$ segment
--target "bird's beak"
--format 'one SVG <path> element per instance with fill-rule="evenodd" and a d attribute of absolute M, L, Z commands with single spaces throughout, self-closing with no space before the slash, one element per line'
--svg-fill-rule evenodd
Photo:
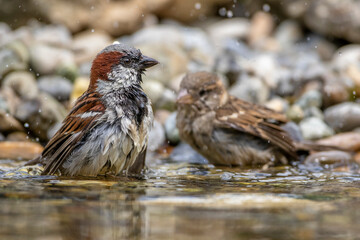
<path fill-rule="evenodd" d="M 159 62 L 156 60 L 152 58 L 148 57 L 144 55 L 143 55 L 140 61 L 140 65 L 142 69 L 150 68 L 151 67 L 158 64 Z"/>
<path fill-rule="evenodd" d="M 186 89 L 181 89 L 178 95 L 177 99 L 177 103 L 184 104 L 191 104 L 195 101 L 193 101 L 193 97 L 190 95 Z"/>

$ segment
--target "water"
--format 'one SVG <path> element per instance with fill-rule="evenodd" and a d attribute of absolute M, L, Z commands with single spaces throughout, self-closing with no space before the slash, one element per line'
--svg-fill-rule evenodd
<path fill-rule="evenodd" d="M 256 170 L 245 170 L 215 167 L 207 164 L 203 165 L 157 161 L 146 174 L 144 180 L 120 178 L 81 178 L 77 179 L 39 176 L 40 167 L 13 169 L 18 163 L 4 162 L 0 163 L 0 230 L 0 239 L 175 239 L 357 239 L 360 235 L 359 225 L 360 221 L 360 187 L 360 174 L 347 171 L 332 171 L 312 172 L 293 167 L 278 167 L 266 171 Z"/>

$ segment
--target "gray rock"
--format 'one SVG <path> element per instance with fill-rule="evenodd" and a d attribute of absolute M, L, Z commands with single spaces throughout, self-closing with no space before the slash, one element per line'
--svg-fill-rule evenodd
<path fill-rule="evenodd" d="M 52 97 L 45 93 L 39 93 L 36 97 L 30 100 L 22 102 L 17 108 L 15 113 L 15 117 L 22 122 L 38 137 L 43 140 L 47 140 L 49 128 L 58 122 L 61 122 L 65 117 L 67 112 L 63 105 L 62 105 Z"/>
<path fill-rule="evenodd" d="M 281 23 L 276 29 L 275 34 L 274 34 L 276 39 L 281 46 L 282 48 L 287 47 L 292 47 L 292 45 L 298 41 L 299 41 L 302 36 L 302 33 L 300 25 L 296 21 L 290 20 L 286 20 Z"/>
<path fill-rule="evenodd" d="M 30 47 L 30 61 L 32 66 L 37 73 L 44 74 L 48 74 L 55 73 L 57 69 L 61 66 L 66 66 L 70 65 L 71 66 L 75 65 L 74 56 L 72 52 L 68 50 L 49 46 L 41 44 L 36 44 Z"/>
<path fill-rule="evenodd" d="M 15 70 L 23 70 L 27 68 L 27 64 L 18 53 L 15 49 L 8 47 L 2 47 L 4 48 L 0 48 L 0 79 L 2 78 L 8 73 Z"/>
<path fill-rule="evenodd" d="M 315 90 L 311 90 L 306 92 L 296 101 L 296 104 L 305 110 L 306 109 L 311 107 L 315 107 L 320 108 L 322 105 L 322 95 L 319 91 Z"/>
<path fill-rule="evenodd" d="M 72 42 L 72 37 L 70 32 L 65 26 L 61 25 L 40 25 L 35 28 L 32 33 L 33 33 L 34 40 L 39 43 L 43 43 L 49 45 L 61 47 L 69 47 Z"/>
<path fill-rule="evenodd" d="M 229 92 L 232 95 L 236 97 L 250 102 L 263 104 L 268 100 L 269 94 L 269 88 L 257 77 L 250 76 L 246 75 L 242 75 L 239 79 L 234 85 L 230 87 Z"/>
<path fill-rule="evenodd" d="M 313 107 L 306 108 L 304 111 L 304 116 L 305 118 L 314 117 L 318 118 L 322 120 L 324 120 L 324 116 L 321 110 L 317 107 L 311 106 Z"/>
<path fill-rule="evenodd" d="M 283 129 L 289 134 L 292 139 L 299 142 L 303 141 L 303 138 L 300 127 L 295 123 L 293 122 L 288 122 L 282 126 L 280 127 Z"/>
<path fill-rule="evenodd" d="M 7 87 L 11 88 L 15 92 L 22 98 L 25 99 L 31 99 L 37 96 L 38 94 L 38 90 L 35 78 L 33 74 L 29 72 L 23 71 L 17 71 L 11 73 L 7 75 L 3 81 L 3 82 L 2 86 L 6 88 Z"/>
<path fill-rule="evenodd" d="M 303 109 L 299 106 L 295 104 L 294 104 L 287 110 L 286 114 L 288 118 L 289 119 L 293 121 L 297 122 L 301 121 L 304 117 L 305 114 L 304 113 Z"/>
<path fill-rule="evenodd" d="M 165 131 L 167 140 L 169 140 L 172 144 L 176 144 L 180 142 L 179 130 L 177 129 L 176 124 L 176 118 L 177 112 L 173 112 L 167 119 L 165 123 Z"/>
<path fill-rule="evenodd" d="M 43 91 L 49 94 L 55 98 L 56 99 L 61 101 L 69 99 L 72 92 L 73 86 L 69 80 L 65 78 L 59 76 L 53 75 L 55 76 L 44 76 L 39 78 L 38 81 L 38 86 L 39 90 Z"/>
<path fill-rule="evenodd" d="M 318 118 L 314 117 L 310 117 L 310 118 L 303 119 L 299 124 L 303 137 L 307 140 L 311 140 L 318 139 L 326 137 L 331 136 L 334 134 L 334 130 L 328 126 L 325 122 Z"/>
<path fill-rule="evenodd" d="M 151 130 L 149 135 L 148 146 L 148 150 L 153 151 L 155 151 L 164 144 L 165 140 L 166 140 L 165 135 L 165 131 L 162 125 L 158 121 L 154 120 L 153 126 Z"/>
<path fill-rule="evenodd" d="M 24 129 L 20 122 L 17 121 L 14 117 L 7 113 L 1 110 L 0 111 L 0 132 L 5 133 L 7 133 L 17 131 L 23 131 Z"/>
<path fill-rule="evenodd" d="M 181 162 L 197 164 L 208 164 L 208 160 L 194 150 L 189 145 L 185 143 L 182 143 L 175 147 L 170 156 L 170 159 L 176 162 Z"/>
<path fill-rule="evenodd" d="M 343 102 L 345 103 L 338 104 L 328 108 L 324 111 L 324 115 L 326 123 L 330 126 L 337 131 L 350 131 L 358 127 L 360 127 L 360 105 L 359 103 L 347 102 Z"/>
<path fill-rule="evenodd" d="M 326 151 L 322 152 L 318 152 L 310 155 L 305 159 L 304 164 L 308 166 L 308 167 L 315 168 L 334 169 L 334 168 L 339 167 L 349 166 L 354 163 L 352 161 L 352 157 L 350 153 L 349 152 L 339 151 Z"/>
<path fill-rule="evenodd" d="M 207 29 L 207 31 L 212 39 L 216 42 L 220 43 L 225 39 L 230 39 L 228 38 L 237 39 L 246 39 L 249 33 L 250 27 L 250 23 L 248 19 L 242 18 L 233 18 L 231 19 L 226 19 L 218 21 L 217 21 L 213 24 L 210 25 Z"/>

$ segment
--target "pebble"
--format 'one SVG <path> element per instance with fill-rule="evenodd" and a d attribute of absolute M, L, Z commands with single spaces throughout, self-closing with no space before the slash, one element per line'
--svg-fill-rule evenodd
<path fill-rule="evenodd" d="M 15 93 L 19 96 L 24 99 L 30 99 L 34 98 L 38 95 L 38 91 L 37 84 L 35 78 L 35 77 L 32 73 L 24 71 L 17 71 L 11 73 L 7 75 L 3 81 L 2 87 L 7 87 L 12 88 Z"/>
<path fill-rule="evenodd" d="M 254 103 L 263 104 L 267 101 L 270 93 L 269 88 L 265 85 L 263 81 L 257 77 L 245 75 L 244 75 L 239 78 L 239 80 L 233 86 L 232 85 L 228 91 L 231 95 L 232 95 L 243 100 Z"/>
<path fill-rule="evenodd" d="M 311 107 L 315 107 L 320 108 L 322 105 L 322 94 L 318 91 L 313 89 L 306 92 L 296 101 L 296 104 L 302 108 L 302 109 L 306 109 Z"/>
<path fill-rule="evenodd" d="M 233 18 L 231 19 L 226 19 L 218 21 L 217 21 L 213 24 L 210 25 L 207 29 L 207 31 L 214 42 L 218 42 L 220 44 L 226 39 L 245 39 L 247 38 L 250 31 L 250 21 L 244 18 Z"/>
<path fill-rule="evenodd" d="M 305 114 L 302 108 L 299 106 L 295 104 L 291 106 L 290 107 L 286 113 L 287 118 L 293 121 L 298 122 L 302 120 L 304 118 Z"/>
<path fill-rule="evenodd" d="M 322 152 L 318 152 L 310 155 L 305 159 L 304 164 L 309 166 L 312 167 L 322 167 L 326 169 L 333 169 L 339 167 L 346 166 L 350 166 L 353 161 L 353 158 L 351 154 L 347 152 L 341 151 L 326 151 Z"/>
<path fill-rule="evenodd" d="M 346 132 L 344 133 L 340 133 L 330 137 L 318 140 L 317 143 L 323 145 L 327 145 L 334 146 L 351 151 L 360 151 L 360 133 L 358 132 Z"/>
<path fill-rule="evenodd" d="M 29 138 L 29 137 L 26 133 L 22 132 L 13 132 L 11 133 L 6 136 L 6 140 L 9 141 L 23 141 L 27 142 L 25 141 L 30 141 Z"/>
<path fill-rule="evenodd" d="M 65 66 L 69 65 L 71 66 L 75 65 L 74 56 L 72 52 L 66 49 L 54 47 L 42 44 L 36 44 L 30 47 L 30 62 L 35 71 L 40 74 L 51 74 L 55 72 L 61 66 Z"/>
<path fill-rule="evenodd" d="M 0 159 L 4 159 L 23 160 L 29 160 L 39 156 L 43 150 L 43 148 L 40 144 L 32 142 L 15 142 L 4 141 L 0 142 Z"/>
<path fill-rule="evenodd" d="M 0 111 L 0 131 L 1 133 L 5 133 L 17 131 L 24 131 L 24 128 L 19 121 L 9 114 L 1 110 Z"/>
<path fill-rule="evenodd" d="M 168 118 L 165 123 L 164 127 L 165 127 L 166 138 L 171 142 L 169 143 L 176 144 L 180 142 L 180 140 L 179 131 L 176 126 L 176 118 L 177 112 L 173 112 Z"/>
<path fill-rule="evenodd" d="M 148 150 L 152 151 L 156 151 L 158 149 L 164 144 L 166 139 L 165 136 L 165 131 L 161 123 L 160 123 L 156 120 L 154 120 L 152 129 L 151 130 L 149 135 L 148 146 Z"/>
<path fill-rule="evenodd" d="M 358 127 L 360 127 L 360 105 L 359 103 L 347 102 L 343 102 L 345 103 L 338 104 L 328 108 L 324 111 L 325 122 L 336 131 L 350 131 Z"/>
<path fill-rule="evenodd" d="M 69 100 L 71 94 L 73 89 L 73 86 L 71 82 L 67 79 L 66 78 L 55 75 L 50 75 L 52 76 L 44 76 L 39 78 L 38 81 L 38 86 L 39 90 L 43 91 L 49 94 L 59 101 Z"/>
<path fill-rule="evenodd" d="M 311 140 L 318 139 L 330 136 L 334 134 L 334 130 L 328 126 L 325 122 L 318 118 L 314 117 L 310 117 L 310 118 L 303 119 L 299 124 L 303 137 L 307 140 Z"/>

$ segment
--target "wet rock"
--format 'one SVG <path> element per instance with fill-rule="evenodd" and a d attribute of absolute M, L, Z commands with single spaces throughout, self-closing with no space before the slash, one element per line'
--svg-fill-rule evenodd
<path fill-rule="evenodd" d="M 245 75 L 244 75 L 239 78 L 239 79 L 237 83 L 230 87 L 229 92 L 232 95 L 238 98 L 240 98 L 247 101 L 255 103 L 264 104 L 267 100 L 269 96 L 269 89 L 259 78 Z"/>
<path fill-rule="evenodd" d="M 238 39 L 244 39 L 248 36 L 250 29 L 250 24 L 248 20 L 244 18 L 231 18 L 233 19 L 228 19 L 217 21 L 213 24 L 208 27 L 207 31 L 212 39 L 216 42 L 221 43 L 225 39 L 231 38 Z"/>
<path fill-rule="evenodd" d="M 39 90 L 43 91 L 49 94 L 55 98 L 56 99 L 62 101 L 67 100 L 69 99 L 72 92 L 73 85 L 71 83 L 68 79 L 58 76 L 54 75 L 52 76 L 48 76 L 40 77 L 38 80 L 38 86 Z"/>
<path fill-rule="evenodd" d="M 349 166 L 352 163 L 353 159 L 351 154 L 347 152 L 339 151 L 328 151 L 324 152 L 318 152 L 310 155 L 305 159 L 304 164 L 308 166 L 313 168 L 320 167 L 327 169 L 333 169 L 339 167 L 345 166 Z"/>
<path fill-rule="evenodd" d="M 47 140 L 47 133 L 48 129 L 56 123 L 62 121 L 65 117 L 67 112 L 63 106 L 52 97 L 45 93 L 40 93 L 37 97 L 25 102 L 22 102 L 17 108 L 15 113 L 15 117 L 24 123 L 25 127 L 28 127 L 30 131 L 40 138 L 42 140 Z"/>
<path fill-rule="evenodd" d="M 337 131 L 350 131 L 355 128 L 360 127 L 360 104 L 358 103 L 347 102 L 339 104 L 338 104 L 328 108 L 324 111 L 325 120 L 327 124 Z"/>
<path fill-rule="evenodd" d="M 8 134 L 6 138 L 7 141 L 24 142 L 29 141 L 29 138 L 27 134 L 23 132 L 13 132 L 9 134 Z"/>
<path fill-rule="evenodd" d="M 0 143 L 0 159 L 4 159 L 23 160 L 29 160 L 34 158 L 38 156 L 43 151 L 43 147 L 40 144 L 31 142 L 9 142 L 5 141 L 1 142 Z"/>
<path fill-rule="evenodd" d="M 303 119 L 299 124 L 303 137 L 308 140 L 318 139 L 330 136 L 334 134 L 334 130 L 328 126 L 325 122 L 318 118 L 314 117 L 310 117 L 310 118 Z"/>
<path fill-rule="evenodd" d="M 343 83 L 337 82 L 327 82 L 323 88 L 323 106 L 326 107 L 344 102 L 348 100 L 349 98 L 349 92 L 346 88 Z"/>
<path fill-rule="evenodd" d="M 196 164 L 208 164 L 208 160 L 194 150 L 192 147 L 185 143 L 182 143 L 175 147 L 170 156 L 170 159 L 176 162 L 182 162 Z"/>
<path fill-rule="evenodd" d="M 348 132 L 344 133 L 340 133 L 330 137 L 323 139 L 318 140 L 317 143 L 323 145 L 327 145 L 339 147 L 343 149 L 344 149 L 352 151 L 359 151 L 360 149 L 360 133 L 358 132 Z"/>
<path fill-rule="evenodd" d="M 75 81 L 73 87 L 72 93 L 71 94 L 70 101 L 71 103 L 75 103 L 76 99 L 82 95 L 88 88 L 90 80 L 88 79 L 90 78 L 81 77 L 77 77 Z"/>
<path fill-rule="evenodd" d="M 30 61 L 31 65 L 37 73 L 44 74 L 50 74 L 55 72 L 61 66 L 65 66 L 69 65 L 71 66 L 75 65 L 74 56 L 72 52 L 66 49 L 63 49 L 40 44 L 36 44 L 30 47 Z"/>
<path fill-rule="evenodd" d="M 75 35 L 73 40 L 72 47 L 72 48 L 75 53 L 75 59 L 76 63 L 78 63 L 91 62 L 99 51 L 100 51 L 106 46 L 112 43 L 110 36 L 109 37 L 106 33 L 99 31 L 94 32 L 88 31 L 84 32 L 82 32 Z"/>
<path fill-rule="evenodd" d="M 24 129 L 23 127 L 18 120 L 17 120 L 9 114 L 1 110 L 0 111 L 0 131 L 1 133 L 5 133 L 17 131 L 24 131 Z"/>
<path fill-rule="evenodd" d="M 37 96 L 38 94 L 38 90 L 35 78 L 33 74 L 25 71 L 17 71 L 9 74 L 6 77 L 3 81 L 2 87 L 6 88 L 7 87 L 13 89 L 14 92 L 19 96 L 24 99 L 31 99 Z"/>
<path fill-rule="evenodd" d="M 304 118 L 314 117 L 319 119 L 324 120 L 324 117 L 322 111 L 317 107 L 311 106 L 313 107 L 306 108 L 304 112 Z"/>
<path fill-rule="evenodd" d="M 328 0 L 320 0 L 316 1 L 311 1 L 304 17 L 305 22 L 308 27 L 312 30 L 321 34 L 325 35 L 329 35 L 334 37 L 346 39 L 352 42 L 360 42 L 360 34 L 358 30 L 360 26 L 360 15 L 355 13 L 360 13 L 360 6 L 357 1 L 349 0 L 338 1 Z"/>
<path fill-rule="evenodd" d="M 154 121 L 153 126 L 151 130 L 149 135 L 148 146 L 148 150 L 153 151 L 155 151 L 164 144 L 166 139 L 165 136 L 165 131 L 162 125 L 162 124 L 155 120 Z"/>
<path fill-rule="evenodd" d="M 291 139 L 292 139 L 299 142 L 303 141 L 303 138 L 301 130 L 299 126 L 295 123 L 290 121 L 280 127 L 284 130 L 290 135 Z"/>
<path fill-rule="evenodd" d="M 176 144 L 180 142 L 180 140 L 179 131 L 176 126 L 176 117 L 177 113 L 175 112 L 173 112 L 168 118 L 165 123 L 164 128 L 165 126 L 165 131 L 167 140 L 169 140 L 172 144 Z"/>

